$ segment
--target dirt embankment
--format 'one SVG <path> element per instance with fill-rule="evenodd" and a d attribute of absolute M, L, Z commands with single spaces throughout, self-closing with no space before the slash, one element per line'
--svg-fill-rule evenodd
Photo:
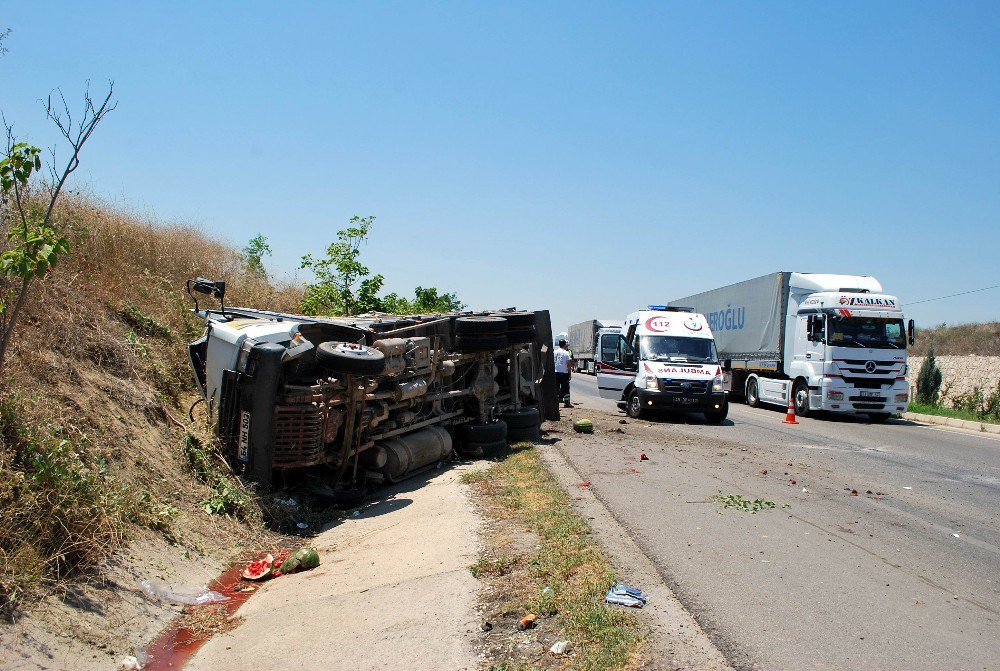
<path fill-rule="evenodd" d="M 100 668 L 114 664 L 157 628 L 157 622 L 176 610 L 155 607 L 135 593 L 136 580 L 144 576 L 203 586 L 233 556 L 264 541 L 263 513 L 255 497 L 226 472 L 212 445 L 186 415 L 195 396 L 184 344 L 200 331 L 181 290 L 184 280 L 199 275 L 226 278 L 236 286 L 231 302 L 290 309 L 298 302 L 297 291 L 248 272 L 237 250 L 190 227 L 161 225 L 82 197 L 65 199 L 57 218 L 71 240 L 71 254 L 53 273 L 35 286 L 14 343 L 0 396 L 0 581 L 0 668 Z"/>

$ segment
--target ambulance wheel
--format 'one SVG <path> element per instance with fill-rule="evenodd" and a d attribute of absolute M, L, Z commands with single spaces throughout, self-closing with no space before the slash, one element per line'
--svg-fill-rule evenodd
<path fill-rule="evenodd" d="M 641 419 L 645 416 L 646 412 L 642 405 L 641 399 L 637 390 L 633 390 L 627 401 L 626 412 L 628 416 L 637 419 Z"/>
<path fill-rule="evenodd" d="M 793 387 L 793 394 L 795 414 L 800 417 L 808 417 L 810 412 L 809 403 L 809 392 L 807 384 L 804 380 L 797 380 Z"/>
<path fill-rule="evenodd" d="M 754 408 L 758 407 L 760 403 L 757 379 L 752 377 L 747 383 L 745 396 L 747 405 Z"/>

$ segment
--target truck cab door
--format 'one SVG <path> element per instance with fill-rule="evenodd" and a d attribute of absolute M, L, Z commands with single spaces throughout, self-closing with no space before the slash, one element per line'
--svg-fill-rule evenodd
<path fill-rule="evenodd" d="M 602 360 L 598 362 L 597 375 L 598 390 L 601 397 L 616 400 L 622 400 L 623 392 L 626 386 L 635 379 L 638 368 L 637 356 L 633 348 L 622 334 L 604 334 L 601 341 Z M 611 355 L 610 359 L 604 359 L 605 355 Z M 614 343 L 613 349 L 608 346 Z"/>
<path fill-rule="evenodd" d="M 793 369 L 791 377 L 803 376 L 811 382 L 818 376 L 822 376 L 824 372 L 824 365 L 826 354 L 826 320 L 824 315 L 820 314 L 800 315 L 796 324 L 795 345 L 795 350 L 793 358 Z"/>

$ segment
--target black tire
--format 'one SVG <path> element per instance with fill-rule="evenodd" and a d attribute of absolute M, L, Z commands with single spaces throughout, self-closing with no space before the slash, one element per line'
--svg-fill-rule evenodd
<path fill-rule="evenodd" d="M 760 402 L 757 378 L 751 378 L 747 383 L 745 396 L 747 405 L 753 408 L 759 407 Z"/>
<path fill-rule="evenodd" d="M 536 337 L 536 330 L 533 328 L 527 328 L 525 329 L 509 330 L 506 335 L 508 343 L 513 344 L 525 344 L 533 342 Z"/>
<path fill-rule="evenodd" d="M 380 375 L 385 371 L 386 363 L 384 354 L 380 351 L 370 347 L 332 341 L 321 343 L 316 350 L 316 358 L 320 365 L 333 372 L 369 376 Z"/>
<path fill-rule="evenodd" d="M 510 444 L 521 442 L 528 442 L 536 440 L 540 437 L 540 429 L 538 425 L 533 426 L 508 429 L 506 441 Z"/>
<path fill-rule="evenodd" d="M 510 411 L 502 413 L 499 417 L 507 424 L 508 430 L 508 434 L 512 429 L 517 429 L 533 427 L 538 427 L 540 423 L 540 415 L 538 409 L 534 407 L 523 407 L 515 411 Z"/>
<path fill-rule="evenodd" d="M 476 443 L 491 443 L 505 440 L 508 432 L 508 427 L 505 421 L 498 421 L 487 424 L 466 424 L 458 426 L 457 433 L 462 442 L 471 444 Z"/>
<path fill-rule="evenodd" d="M 728 416 L 729 404 L 727 398 L 719 410 L 704 411 L 703 413 L 706 423 L 713 424 L 719 424 L 725 420 Z"/>
<path fill-rule="evenodd" d="M 507 322 L 508 331 L 515 330 L 525 330 L 530 329 L 534 330 L 536 322 L 534 313 L 503 313 L 491 315 L 504 318 Z"/>
<path fill-rule="evenodd" d="M 464 335 L 458 335 L 455 340 L 455 349 L 459 352 L 479 352 L 504 349 L 508 346 L 507 335 L 478 335 L 474 336 Z"/>
<path fill-rule="evenodd" d="M 633 390 L 626 401 L 626 414 L 634 419 L 641 419 L 645 417 L 646 413 L 645 409 L 642 405 L 638 391 Z"/>
<path fill-rule="evenodd" d="M 470 317 L 460 317 L 455 320 L 455 331 L 457 335 L 481 335 L 485 336 L 502 335 L 507 331 L 507 321 L 504 317 L 488 316 L 472 316 Z"/>
<path fill-rule="evenodd" d="M 888 413 L 868 413 L 869 420 L 873 423 L 884 423 L 892 416 Z"/>
<path fill-rule="evenodd" d="M 805 380 L 797 380 L 793 386 L 793 394 L 795 414 L 800 417 L 808 417 L 810 412 L 809 405 L 809 390 Z"/>
<path fill-rule="evenodd" d="M 500 440 L 486 443 L 469 443 L 467 446 L 472 452 L 481 454 L 483 458 L 492 458 L 503 455 L 507 450 L 507 440 Z"/>

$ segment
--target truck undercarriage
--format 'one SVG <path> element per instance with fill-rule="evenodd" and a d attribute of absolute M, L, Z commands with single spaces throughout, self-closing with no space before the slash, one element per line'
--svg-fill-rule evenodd
<path fill-rule="evenodd" d="M 190 361 L 227 459 L 238 472 L 266 488 L 302 479 L 316 492 L 346 503 L 363 495 L 369 484 L 399 481 L 448 459 L 454 450 L 472 456 L 491 456 L 511 442 L 536 438 L 543 418 L 559 419 L 552 372 L 551 329 L 548 312 L 502 311 L 403 316 L 371 314 L 348 317 L 311 317 L 237 308 L 199 310 L 194 292 L 224 299 L 224 283 L 198 278 L 187 283 L 197 314 L 205 320 L 205 334 L 189 345 Z"/>

